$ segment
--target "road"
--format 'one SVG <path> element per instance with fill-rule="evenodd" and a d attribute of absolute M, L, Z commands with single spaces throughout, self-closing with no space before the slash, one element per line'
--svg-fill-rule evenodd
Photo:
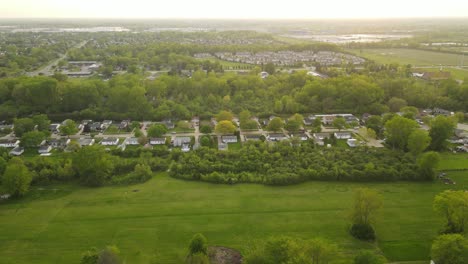
<path fill-rule="evenodd" d="M 47 65 L 43 67 L 42 68 L 32 72 L 28 72 L 27 75 L 29 76 L 46 75 L 44 76 L 52 75 L 54 71 L 54 67 L 56 67 L 60 61 L 66 59 L 66 58 L 68 55 L 68 50 L 67 52 L 57 59 L 51 62 Z M 73 47 L 74 48 L 81 48 L 88 43 L 88 39 L 87 41 L 80 42 L 80 43 Z"/>

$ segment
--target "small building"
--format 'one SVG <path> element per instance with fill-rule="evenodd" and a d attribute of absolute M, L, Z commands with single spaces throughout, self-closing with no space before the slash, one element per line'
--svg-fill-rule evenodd
<path fill-rule="evenodd" d="M 352 136 L 350 132 L 338 132 L 334 133 L 335 138 L 338 139 L 351 139 L 352 137 Z"/>
<path fill-rule="evenodd" d="M 260 77 L 263 79 L 267 78 L 269 75 L 269 73 L 264 71 L 260 73 Z"/>
<path fill-rule="evenodd" d="M 166 141 L 166 139 L 164 138 L 150 138 L 149 143 L 151 145 L 165 145 Z"/>
<path fill-rule="evenodd" d="M 330 137 L 330 134 L 328 133 L 314 133 L 313 136 L 315 140 L 319 140 L 321 141 L 325 140 L 325 139 Z"/>
<path fill-rule="evenodd" d="M 129 145 L 138 145 L 140 144 L 138 140 L 138 138 L 134 137 L 130 137 L 132 138 L 127 138 L 126 140 L 126 144 Z"/>
<path fill-rule="evenodd" d="M 18 146 L 20 142 L 19 140 L 13 139 L 0 139 L 0 147 L 9 148 L 14 148 Z"/>
<path fill-rule="evenodd" d="M 171 121 L 173 120 L 168 119 L 167 120 L 163 120 L 161 123 L 165 125 L 167 128 L 168 129 L 173 129 L 175 128 L 175 124 Z"/>
<path fill-rule="evenodd" d="M 421 78 L 425 80 L 431 81 L 444 80 L 451 78 L 451 73 L 447 71 L 437 71 L 435 72 L 424 72 Z"/>
<path fill-rule="evenodd" d="M 95 141 L 95 139 L 89 138 L 80 138 L 79 141 L 80 146 L 84 147 L 85 146 L 90 146 L 94 145 Z"/>
<path fill-rule="evenodd" d="M 106 146 L 114 146 L 118 145 L 119 141 L 119 139 L 117 138 L 105 138 L 101 141 L 101 145 Z"/>
<path fill-rule="evenodd" d="M 105 120 L 102 122 L 103 128 L 108 128 L 111 124 L 112 126 L 113 121 L 111 120 Z"/>
<path fill-rule="evenodd" d="M 182 143 L 181 150 L 183 152 L 189 152 L 190 150 L 190 145 L 188 143 L 184 143 L 183 145 Z"/>
<path fill-rule="evenodd" d="M 126 130 L 128 127 L 129 129 L 130 123 L 132 121 L 128 120 L 125 120 L 121 121 L 121 122 L 118 127 L 119 130 Z"/>
<path fill-rule="evenodd" d="M 187 144 L 189 144 L 191 142 L 191 138 L 189 137 L 176 137 L 173 143 L 174 146 L 177 147 L 182 147 L 182 145 Z"/>
<path fill-rule="evenodd" d="M 244 135 L 245 140 L 259 141 L 262 135 L 256 134 L 253 134 L 249 135 Z"/>
<path fill-rule="evenodd" d="M 233 135 L 227 135 L 225 136 L 221 136 L 221 141 L 224 143 L 237 143 L 238 141 L 238 140 L 237 136 Z"/>
<path fill-rule="evenodd" d="M 58 133 L 59 131 L 59 127 L 60 129 L 61 124 L 55 123 L 54 124 L 50 124 L 49 127 L 49 131 L 52 133 Z"/>
<path fill-rule="evenodd" d="M 350 147 L 356 147 L 357 145 L 357 140 L 355 139 L 350 138 L 352 139 L 347 139 L 347 145 Z"/>
<path fill-rule="evenodd" d="M 228 144 L 223 143 L 219 143 L 221 144 L 218 144 L 218 150 L 222 151 L 227 150 L 228 150 Z"/>
<path fill-rule="evenodd" d="M 20 146 L 16 147 L 9 152 L 9 154 L 15 156 L 19 156 L 23 154 L 24 152 L 24 148 L 22 147 L 18 147 Z"/>
<path fill-rule="evenodd" d="M 48 153 L 52 150 L 52 147 L 49 145 L 43 145 L 39 147 L 38 152 L 39 154 L 43 154 Z"/>
<path fill-rule="evenodd" d="M 271 141 L 280 141 L 288 139 L 288 137 L 286 135 L 279 133 L 275 134 L 269 134 L 267 137 L 268 140 Z"/>
<path fill-rule="evenodd" d="M 309 138 L 307 134 L 303 133 L 302 134 L 298 134 L 293 137 L 299 138 L 301 141 L 307 141 Z"/>
<path fill-rule="evenodd" d="M 95 122 L 91 124 L 87 124 L 89 125 L 89 128 L 90 132 L 99 132 L 103 130 L 104 130 L 105 126 L 99 122 Z"/>
<path fill-rule="evenodd" d="M 55 138 L 48 140 L 47 143 L 49 145 L 53 148 L 60 148 L 64 149 L 70 142 L 71 140 L 69 138 L 53 139 Z"/>

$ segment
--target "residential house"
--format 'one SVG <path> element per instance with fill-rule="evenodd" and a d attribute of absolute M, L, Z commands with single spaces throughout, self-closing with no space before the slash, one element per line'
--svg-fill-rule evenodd
<path fill-rule="evenodd" d="M 52 150 L 52 147 L 49 145 L 43 145 L 39 147 L 38 152 L 39 154 L 43 154 L 48 153 Z"/>
<path fill-rule="evenodd" d="M 445 80 L 450 78 L 451 77 L 451 73 L 447 71 L 439 71 L 437 72 L 424 72 L 421 78 L 425 80 L 433 81 L 440 80 Z"/>
<path fill-rule="evenodd" d="M 118 127 L 119 130 L 127 130 L 129 128 L 130 124 L 131 121 L 129 120 L 125 120 L 121 121 L 121 122 Z"/>
<path fill-rule="evenodd" d="M 251 135 L 246 135 L 244 136 L 245 140 L 259 141 L 262 135 L 257 134 L 253 134 Z"/>
<path fill-rule="evenodd" d="M 24 148 L 22 147 L 16 146 L 18 147 L 16 147 L 9 152 L 9 154 L 15 156 L 19 156 L 23 154 L 24 152 Z"/>
<path fill-rule="evenodd" d="M 59 127 L 60 129 L 61 124 L 55 123 L 54 124 L 50 124 L 49 129 L 50 132 L 53 133 L 58 133 L 59 131 Z"/>
<path fill-rule="evenodd" d="M 173 146 L 178 147 L 182 147 L 183 144 L 189 144 L 191 142 L 191 138 L 189 137 L 176 137 L 173 143 Z"/>
<path fill-rule="evenodd" d="M 0 132 L 9 131 L 7 130 L 12 131 L 14 127 L 14 126 L 10 124 L 0 124 Z"/>
<path fill-rule="evenodd" d="M 138 140 L 138 138 L 134 137 L 130 137 L 132 138 L 127 138 L 126 140 L 126 144 L 129 145 L 138 145 L 140 144 Z"/>
<path fill-rule="evenodd" d="M 355 139 L 350 138 L 352 139 L 347 139 L 347 145 L 351 147 L 356 147 L 357 145 L 357 140 Z"/>
<path fill-rule="evenodd" d="M 91 146 L 95 143 L 95 139 L 89 138 L 80 138 L 79 141 L 80 146 L 84 147 L 85 146 Z"/>
<path fill-rule="evenodd" d="M 328 133 L 314 133 L 313 136 L 315 140 L 319 140 L 321 141 L 325 140 L 325 139 L 330 137 L 330 134 Z"/>
<path fill-rule="evenodd" d="M 275 133 L 277 134 L 269 134 L 267 137 L 268 140 L 271 141 L 280 141 L 288 139 L 288 136 L 285 135 L 280 133 Z"/>
<path fill-rule="evenodd" d="M 453 112 L 451 112 L 447 110 L 439 108 L 435 108 L 432 110 L 432 114 L 437 116 L 438 115 L 442 115 L 449 116 L 453 115 Z"/>
<path fill-rule="evenodd" d="M 104 120 L 102 123 L 103 129 L 107 129 L 111 124 L 112 126 L 113 121 L 111 120 Z"/>
<path fill-rule="evenodd" d="M 237 143 L 238 141 L 238 140 L 237 136 L 233 135 L 227 135 L 225 136 L 221 136 L 221 141 L 224 143 Z"/>
<path fill-rule="evenodd" d="M 175 128 L 175 124 L 171 121 L 173 120 L 167 119 L 165 121 L 164 119 L 161 123 L 165 125 L 167 128 L 168 129 L 173 129 Z"/>
<path fill-rule="evenodd" d="M 101 141 L 101 145 L 108 146 L 114 146 L 118 145 L 119 141 L 119 139 L 117 138 L 105 138 Z"/>
<path fill-rule="evenodd" d="M 68 138 L 66 138 L 56 139 L 53 138 L 49 140 L 48 139 L 46 144 L 50 145 L 53 148 L 59 148 L 63 149 L 69 144 L 71 140 Z"/>
<path fill-rule="evenodd" d="M 338 139 L 348 139 L 352 138 L 352 136 L 350 132 L 338 132 L 334 133 L 335 138 Z"/>
<path fill-rule="evenodd" d="M 105 127 L 104 126 L 104 125 L 99 122 L 95 122 L 91 124 L 87 124 L 89 125 L 89 131 L 92 132 L 99 132 L 103 131 Z"/>
<path fill-rule="evenodd" d="M 309 138 L 307 134 L 303 133 L 299 134 L 298 134 L 293 137 L 299 138 L 301 141 L 307 141 Z"/>
<path fill-rule="evenodd" d="M 182 143 L 181 150 L 182 152 L 186 152 L 190 151 L 190 145 L 188 143 L 184 143 L 183 145 Z"/>
<path fill-rule="evenodd" d="M 269 73 L 264 71 L 260 73 L 261 78 L 264 79 L 268 77 L 269 75 Z"/>
<path fill-rule="evenodd" d="M 149 143 L 151 145 L 164 145 L 166 143 L 166 139 L 164 138 L 150 138 Z"/>
<path fill-rule="evenodd" d="M 18 146 L 20 142 L 19 140 L 13 139 L 0 139 L 0 147 L 9 148 L 14 148 Z"/>
<path fill-rule="evenodd" d="M 219 143 L 221 144 L 218 144 L 218 150 L 224 151 L 222 150 L 228 150 L 228 144 L 223 143 Z"/>

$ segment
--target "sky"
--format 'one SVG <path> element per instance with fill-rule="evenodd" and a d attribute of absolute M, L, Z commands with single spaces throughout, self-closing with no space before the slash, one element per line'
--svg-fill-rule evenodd
<path fill-rule="evenodd" d="M 0 18 L 142 18 L 219 18 L 234 19 L 238 18 L 287 19 L 341 18 L 387 18 L 410 17 L 468 17 L 468 1 L 456 0 L 358 0 L 229 0 L 117 0 L 0 0 Z"/>

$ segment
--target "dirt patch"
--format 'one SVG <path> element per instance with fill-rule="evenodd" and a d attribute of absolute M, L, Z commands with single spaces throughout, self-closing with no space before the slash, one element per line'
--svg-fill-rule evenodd
<path fill-rule="evenodd" d="M 213 264 L 241 264 L 242 262 L 242 257 L 239 251 L 232 249 L 224 247 L 218 246 L 210 246 L 208 249 L 210 261 Z"/>

